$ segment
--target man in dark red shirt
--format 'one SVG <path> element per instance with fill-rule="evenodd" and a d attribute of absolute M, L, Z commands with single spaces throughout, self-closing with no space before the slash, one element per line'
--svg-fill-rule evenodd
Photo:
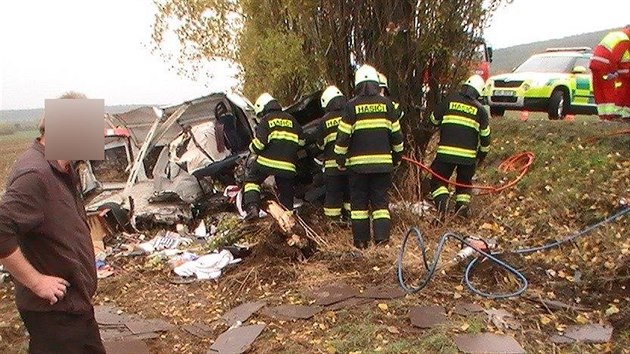
<path fill-rule="evenodd" d="M 41 136 L 34 141 L 31 147 L 17 159 L 8 178 L 5 193 L 0 200 L 0 263 L 14 276 L 16 304 L 30 336 L 29 353 L 100 354 L 105 352 L 94 315 L 94 310 L 91 300 L 97 286 L 94 251 L 81 194 L 78 175 L 71 167 L 70 160 L 45 160 L 45 132 L 43 118 L 40 127 Z M 83 94 L 69 93 L 59 97 L 67 99 L 85 98 Z"/>

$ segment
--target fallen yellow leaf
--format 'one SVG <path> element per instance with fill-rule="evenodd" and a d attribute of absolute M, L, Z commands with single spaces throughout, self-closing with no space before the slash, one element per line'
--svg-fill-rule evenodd
<path fill-rule="evenodd" d="M 388 305 L 384 303 L 379 303 L 378 305 L 379 309 L 381 309 L 383 311 L 387 311 L 388 309 Z"/>

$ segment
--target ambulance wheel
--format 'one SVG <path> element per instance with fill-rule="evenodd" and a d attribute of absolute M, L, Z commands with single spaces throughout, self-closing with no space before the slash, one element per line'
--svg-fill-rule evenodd
<path fill-rule="evenodd" d="M 567 113 L 568 107 L 568 99 L 566 93 L 561 89 L 556 89 L 552 94 L 549 103 L 548 112 L 548 116 L 550 120 L 564 119 Z"/>
<path fill-rule="evenodd" d="M 491 105 L 490 110 L 490 112 L 492 117 L 503 117 L 505 113 L 505 108 L 497 107 L 492 107 Z"/>

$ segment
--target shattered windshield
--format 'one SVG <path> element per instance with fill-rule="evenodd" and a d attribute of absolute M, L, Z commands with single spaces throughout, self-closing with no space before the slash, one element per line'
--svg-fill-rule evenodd
<path fill-rule="evenodd" d="M 526 72 L 555 73 L 569 73 L 571 70 L 575 61 L 575 57 L 565 56 L 536 56 L 530 58 L 522 64 L 514 71 L 515 73 Z"/>

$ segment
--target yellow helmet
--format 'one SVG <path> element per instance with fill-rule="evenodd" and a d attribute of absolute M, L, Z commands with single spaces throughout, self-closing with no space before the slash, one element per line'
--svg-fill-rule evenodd
<path fill-rule="evenodd" d="M 264 109 L 265 106 L 270 102 L 274 100 L 276 100 L 268 93 L 262 93 L 257 99 L 254 105 L 254 111 L 256 115 L 260 114 Z"/>
<path fill-rule="evenodd" d="M 321 107 L 325 109 L 333 98 L 343 96 L 342 92 L 335 86 L 328 86 L 324 91 L 321 96 Z"/>
<path fill-rule="evenodd" d="M 355 86 L 363 82 L 372 81 L 379 84 L 379 76 L 377 71 L 374 67 L 365 64 L 358 68 L 355 74 Z"/>
<path fill-rule="evenodd" d="M 485 85 L 485 80 L 479 75 L 475 74 L 468 78 L 464 84 L 469 86 L 475 89 L 479 96 L 482 96 L 483 94 L 484 89 Z"/>

